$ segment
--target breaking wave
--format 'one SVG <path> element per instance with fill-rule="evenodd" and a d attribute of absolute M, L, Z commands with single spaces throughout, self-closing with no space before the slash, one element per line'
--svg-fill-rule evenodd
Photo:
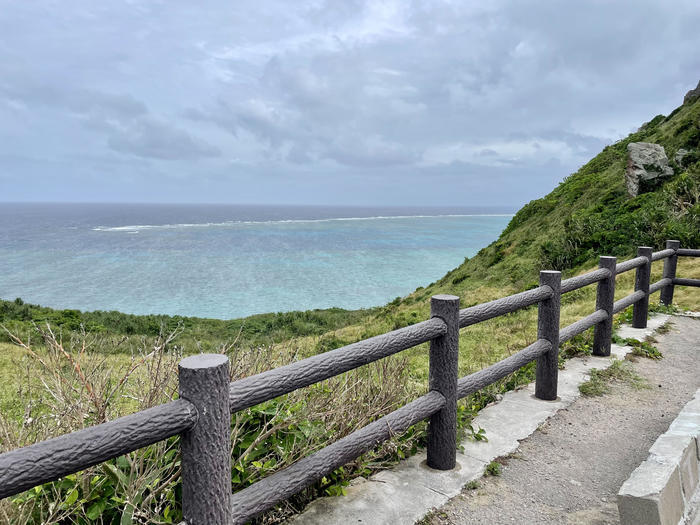
<path fill-rule="evenodd" d="M 244 221 L 242 220 L 234 221 L 196 223 L 187 223 L 152 225 L 138 225 L 116 226 L 112 227 L 108 226 L 98 226 L 92 229 L 93 231 L 110 232 L 135 232 L 143 230 L 158 230 L 179 229 L 198 228 L 225 227 L 243 225 L 278 224 L 301 223 L 317 223 L 341 221 L 363 221 L 431 218 L 482 217 L 510 217 L 514 214 L 445 214 L 443 215 L 416 215 L 394 216 L 350 217 L 311 219 L 294 219 L 251 221 Z"/>

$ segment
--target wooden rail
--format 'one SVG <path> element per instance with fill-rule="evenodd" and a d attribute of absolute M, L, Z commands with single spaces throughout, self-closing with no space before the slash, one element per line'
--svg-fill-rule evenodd
<path fill-rule="evenodd" d="M 540 271 L 540 285 L 533 289 L 460 310 L 458 296 L 438 295 L 431 299 L 431 319 L 249 377 L 229 384 L 227 358 L 219 354 L 201 354 L 184 358 L 179 365 L 180 399 L 153 408 L 0 455 L 0 499 L 179 434 L 181 438 L 183 492 L 182 497 L 183 516 L 190 525 L 243 523 L 315 482 L 336 469 L 420 421 L 429 419 L 427 465 L 440 471 L 454 468 L 456 459 L 457 400 L 491 384 L 536 360 L 536 397 L 545 400 L 557 399 L 558 345 L 594 326 L 593 355 L 610 356 L 613 315 L 634 304 L 633 327 L 644 328 L 647 323 L 649 295 L 661 290 L 661 303 L 671 305 L 675 286 L 700 286 L 700 280 L 675 277 L 678 256 L 700 257 L 700 249 L 680 249 L 678 241 L 669 240 L 665 249 L 654 253 L 650 247 L 639 247 L 637 257 L 617 264 L 615 257 L 600 257 L 599 269 L 562 281 L 560 272 Z M 397 353 L 429 341 L 430 377 L 428 393 L 311 455 L 231 495 L 230 421 L 231 414 Z M 459 329 L 538 304 L 538 333 L 536 342 L 503 360 L 466 377 L 458 378 Z M 596 306 L 593 313 L 560 330 L 560 296 L 597 282 Z M 635 292 L 615 302 L 615 276 L 636 268 Z M 663 279 L 650 284 L 651 263 L 664 259 Z"/>

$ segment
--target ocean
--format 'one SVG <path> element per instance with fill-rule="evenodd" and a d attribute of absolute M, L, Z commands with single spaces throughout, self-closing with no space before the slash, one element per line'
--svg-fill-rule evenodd
<path fill-rule="evenodd" d="M 355 309 L 381 305 L 431 283 L 496 239 L 511 219 L 510 210 L 481 208 L 425 208 L 397 207 L 385 208 L 294 206 L 131 204 L 82 204 L 0 203 L 0 299 L 21 297 L 24 301 L 57 308 L 88 310 L 114 310 L 138 314 L 152 313 L 230 319 L 261 313 L 336 307 Z"/>

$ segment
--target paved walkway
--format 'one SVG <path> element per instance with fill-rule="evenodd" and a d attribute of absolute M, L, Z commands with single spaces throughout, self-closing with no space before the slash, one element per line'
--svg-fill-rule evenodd
<path fill-rule="evenodd" d="M 432 525 L 501 524 L 571 524 L 604 525 L 619 524 L 615 495 L 626 478 L 647 457 L 649 449 L 660 434 L 664 433 L 679 411 L 700 386 L 700 319 L 674 317 L 671 332 L 657 336 L 657 346 L 665 358 L 659 361 L 637 358 L 633 363 L 634 370 L 647 381 L 648 388 L 637 389 L 625 383 L 613 384 L 611 393 L 595 398 L 581 397 L 567 408 L 561 410 L 521 444 L 518 449 L 505 460 L 501 476 L 481 479 L 479 489 L 464 490 L 421 522 Z"/>

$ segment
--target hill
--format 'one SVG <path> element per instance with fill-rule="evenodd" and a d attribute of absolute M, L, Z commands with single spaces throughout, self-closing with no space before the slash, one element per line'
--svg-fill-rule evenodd
<path fill-rule="evenodd" d="M 636 246 L 662 247 L 666 239 L 678 239 L 684 247 L 700 245 L 700 97 L 691 99 L 668 116 L 658 115 L 624 139 L 604 148 L 602 152 L 559 184 L 551 193 L 526 205 L 518 211 L 498 240 L 439 281 L 440 286 L 451 282 L 459 290 L 484 281 L 503 280 L 519 288 L 528 287 L 539 269 L 555 269 L 570 273 L 595 263 L 599 255 L 632 256 Z M 673 170 L 673 176 L 661 178 L 654 189 L 630 198 L 625 183 L 625 174 L 628 162 L 628 145 L 639 142 L 658 144 L 664 148 Z M 679 162 L 677 154 L 683 151 L 687 152 Z"/>

